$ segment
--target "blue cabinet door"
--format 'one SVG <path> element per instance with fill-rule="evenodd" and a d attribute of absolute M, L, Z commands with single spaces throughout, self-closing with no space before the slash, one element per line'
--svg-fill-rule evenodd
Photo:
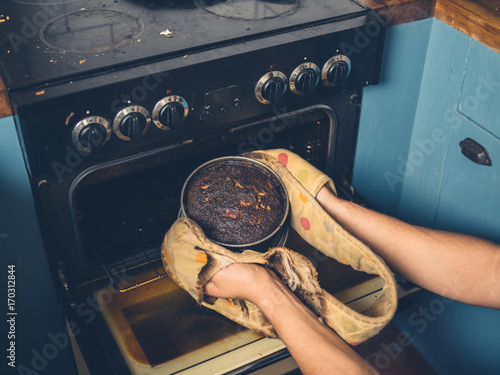
<path fill-rule="evenodd" d="M 435 223 L 436 228 L 466 233 L 482 237 L 500 243 L 500 140 L 480 127 L 465 120 L 463 126 L 452 133 L 448 150 L 444 172 L 443 185 L 439 196 L 439 200 Z M 462 154 L 459 143 L 466 138 L 471 138 L 486 148 L 492 161 L 492 166 L 478 165 L 467 158 Z"/>

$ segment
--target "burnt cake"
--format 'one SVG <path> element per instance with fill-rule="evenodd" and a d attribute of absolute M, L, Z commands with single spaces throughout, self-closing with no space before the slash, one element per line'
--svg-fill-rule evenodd
<path fill-rule="evenodd" d="M 252 244 L 261 240 L 272 234 L 282 222 L 287 208 L 286 193 L 274 175 L 252 164 L 239 161 L 224 161 L 200 169 L 188 182 L 185 195 L 186 215 L 198 223 L 208 237 L 217 242 L 230 245 Z"/>

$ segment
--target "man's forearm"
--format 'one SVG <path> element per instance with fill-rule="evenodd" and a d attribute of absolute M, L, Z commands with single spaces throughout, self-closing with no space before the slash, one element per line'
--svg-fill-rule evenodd
<path fill-rule="evenodd" d="M 303 304 L 298 299 L 284 284 L 277 280 L 275 284 L 266 289 L 260 298 L 254 301 L 271 323 L 297 363 L 304 375 L 340 374 L 361 375 L 377 374 L 356 352 L 328 327 L 319 321 L 318 317 Z"/>
<path fill-rule="evenodd" d="M 470 236 L 414 226 L 335 197 L 330 191 L 325 188 L 318 194 L 317 199 L 327 212 L 348 231 L 372 248 L 389 266 L 392 270 L 416 284 L 441 295 L 467 303 L 496 308 L 500 308 L 500 246 L 491 242 Z"/>
<path fill-rule="evenodd" d="M 275 273 L 261 266 L 253 264 L 237 264 L 229 266 L 216 274 L 205 286 L 205 291 L 208 295 L 225 298 L 236 298 L 249 301 L 257 305 L 271 323 L 299 366 L 303 374 L 308 375 L 338 374 L 361 375 L 368 375 L 377 374 L 361 357 L 332 330 L 321 322 L 317 316 L 302 303 L 278 277 Z"/>

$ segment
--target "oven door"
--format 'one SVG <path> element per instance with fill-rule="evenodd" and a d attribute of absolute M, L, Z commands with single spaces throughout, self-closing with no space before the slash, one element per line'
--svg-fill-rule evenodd
<path fill-rule="evenodd" d="M 186 177 L 199 165 L 216 157 L 239 154 L 257 149 L 284 148 L 292 150 L 331 175 L 335 174 L 335 142 L 338 128 L 337 117 L 331 106 L 317 105 L 229 129 L 202 139 L 188 140 L 176 145 L 96 166 L 83 171 L 73 182 L 70 191 L 70 205 L 78 242 L 78 250 L 85 262 L 82 267 L 103 270 L 102 276 L 82 282 L 75 288 L 76 300 L 67 312 L 78 333 L 80 345 L 93 374 L 202 374 L 247 373 L 289 355 L 281 340 L 265 338 L 196 303 L 189 294 L 176 285 L 166 274 L 161 262 L 160 249 L 163 237 L 179 214 L 181 189 Z M 307 256 L 319 270 L 321 286 L 345 302 L 354 301 L 360 312 L 364 303 L 359 299 L 381 288 L 381 282 L 371 275 L 357 272 L 328 258 L 305 242 L 291 229 L 285 246 Z M 339 183 L 340 193 L 350 200 L 348 191 Z"/>

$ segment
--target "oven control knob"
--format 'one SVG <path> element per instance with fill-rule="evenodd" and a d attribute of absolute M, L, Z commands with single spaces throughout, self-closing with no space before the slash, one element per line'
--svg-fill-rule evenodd
<path fill-rule="evenodd" d="M 294 94 L 299 95 L 305 95 L 314 94 L 321 74 L 319 67 L 313 63 L 304 63 L 297 67 L 292 73 L 290 77 L 290 89 Z"/>
<path fill-rule="evenodd" d="M 148 110 L 140 106 L 129 106 L 129 107 L 122 109 L 116 116 L 113 123 L 113 130 L 117 137 L 123 140 L 128 141 L 135 140 L 143 136 L 148 131 L 150 123 L 150 115 Z"/>
<path fill-rule="evenodd" d="M 89 116 L 76 124 L 72 132 L 72 138 L 74 146 L 81 151 L 90 153 L 96 149 L 105 145 L 109 140 L 111 136 L 111 126 L 109 121 L 99 116 Z"/>
<path fill-rule="evenodd" d="M 258 101 L 264 104 L 282 104 L 284 97 L 288 84 L 288 80 L 286 76 L 282 73 L 278 71 L 272 71 L 261 77 L 257 83 L 255 87 L 254 94 Z"/>
<path fill-rule="evenodd" d="M 346 85 L 348 76 L 349 76 L 351 69 L 351 63 L 348 57 L 341 55 L 336 55 L 326 62 L 322 70 L 322 80 L 325 86 L 332 87 L 342 87 Z"/>
<path fill-rule="evenodd" d="M 164 130 L 170 130 L 178 128 L 183 123 L 189 112 L 188 104 L 185 99 L 180 96 L 172 95 L 161 99 L 155 106 L 152 113 L 153 121 L 158 128 Z"/>

